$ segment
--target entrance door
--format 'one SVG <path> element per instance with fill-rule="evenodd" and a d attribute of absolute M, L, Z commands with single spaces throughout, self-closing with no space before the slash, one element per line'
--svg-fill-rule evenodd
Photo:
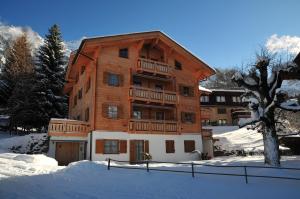
<path fill-rule="evenodd" d="M 130 140 L 130 162 L 137 162 L 145 160 L 145 153 L 149 153 L 149 141 L 147 140 Z"/>
<path fill-rule="evenodd" d="M 58 162 L 59 165 L 67 165 L 72 162 L 80 160 L 79 159 L 79 143 L 77 142 L 57 142 L 56 144 L 56 148 L 55 157 Z"/>
<path fill-rule="evenodd" d="M 137 140 L 135 143 L 135 152 L 136 150 L 135 157 L 136 155 L 135 160 L 138 161 L 143 161 L 144 159 L 144 141 L 142 140 Z"/>

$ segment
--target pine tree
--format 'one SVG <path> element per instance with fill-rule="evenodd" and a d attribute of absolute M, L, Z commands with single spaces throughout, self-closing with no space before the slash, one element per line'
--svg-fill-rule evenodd
<path fill-rule="evenodd" d="M 35 85 L 33 89 L 35 94 L 35 98 L 38 99 L 37 105 L 42 112 L 42 121 L 41 125 L 46 126 L 51 118 L 61 118 L 67 116 L 67 96 L 63 94 L 63 90 L 65 73 L 66 57 L 65 58 L 61 33 L 58 25 L 54 25 L 49 29 L 49 33 L 45 35 L 45 39 L 44 43 L 40 48 L 38 52 L 37 59 L 37 63 L 35 68 L 36 80 Z"/>

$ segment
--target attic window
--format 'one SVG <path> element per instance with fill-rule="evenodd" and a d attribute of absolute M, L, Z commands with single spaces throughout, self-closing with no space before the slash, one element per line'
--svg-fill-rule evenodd
<path fill-rule="evenodd" d="M 83 66 L 85 65 L 81 66 L 81 74 L 83 74 L 85 70 L 85 66 Z"/>
<path fill-rule="evenodd" d="M 123 49 L 119 49 L 119 57 L 126 58 L 128 58 L 128 48 L 121 48 Z"/>
<path fill-rule="evenodd" d="M 182 65 L 179 61 L 175 60 L 175 69 L 178 70 L 182 70 Z"/>

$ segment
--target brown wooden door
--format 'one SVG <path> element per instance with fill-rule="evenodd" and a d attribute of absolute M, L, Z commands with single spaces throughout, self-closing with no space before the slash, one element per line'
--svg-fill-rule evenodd
<path fill-rule="evenodd" d="M 79 159 L 79 143 L 73 142 L 57 142 L 56 145 L 56 153 L 55 157 L 58 162 L 59 165 L 67 165 L 72 162 L 80 160 Z"/>
<path fill-rule="evenodd" d="M 130 162 L 136 162 L 143 161 L 145 158 L 145 154 L 143 153 L 149 153 L 149 141 L 147 140 L 130 140 Z"/>

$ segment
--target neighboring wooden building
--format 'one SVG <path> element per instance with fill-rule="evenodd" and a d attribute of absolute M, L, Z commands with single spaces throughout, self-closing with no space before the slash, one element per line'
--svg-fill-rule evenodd
<path fill-rule="evenodd" d="M 214 74 L 214 70 L 198 58 L 160 31 L 146 32 L 84 39 L 78 50 L 70 55 L 66 78 L 65 92 L 69 94 L 69 119 L 52 119 L 49 125 L 50 147 L 49 154 L 57 158 L 61 165 L 81 159 L 104 160 L 109 157 L 121 160 L 139 161 L 145 159 L 144 154 L 149 153 L 153 160 L 175 161 L 192 160 L 198 157 L 190 152 L 196 149 L 202 151 L 202 140 L 198 82 Z"/>
<path fill-rule="evenodd" d="M 207 126 L 211 125 L 215 126 L 232 125 L 238 125 L 239 119 L 243 118 L 247 118 L 251 117 L 251 113 L 248 109 L 248 103 L 242 101 L 241 95 L 245 92 L 244 90 L 230 89 L 210 89 L 211 93 L 207 92 L 202 94 L 200 98 L 201 110 L 201 121 L 203 126 Z"/>

